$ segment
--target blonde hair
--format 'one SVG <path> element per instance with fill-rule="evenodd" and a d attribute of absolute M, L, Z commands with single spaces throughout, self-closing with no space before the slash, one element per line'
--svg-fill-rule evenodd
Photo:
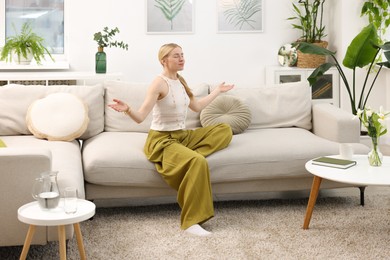
<path fill-rule="evenodd" d="M 161 64 L 163 65 L 162 61 L 170 54 L 172 50 L 178 47 L 180 48 L 182 47 L 177 44 L 173 43 L 169 43 L 161 46 L 158 54 L 158 58 Z M 190 89 L 187 83 L 183 77 L 178 73 L 177 72 L 177 76 L 179 80 L 183 85 L 188 96 L 191 98 L 193 97 L 193 94 Z"/>

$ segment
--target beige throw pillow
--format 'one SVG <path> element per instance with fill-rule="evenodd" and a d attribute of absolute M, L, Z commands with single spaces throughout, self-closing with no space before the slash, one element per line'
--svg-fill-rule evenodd
<path fill-rule="evenodd" d="M 72 141 L 82 135 L 87 128 L 89 121 L 87 105 L 78 97 L 69 93 L 55 93 L 49 95 L 44 98 L 37 100 L 31 104 L 27 112 L 26 121 L 28 128 L 33 134 L 35 137 L 52 141 Z"/>
<path fill-rule="evenodd" d="M 234 134 L 239 134 L 246 130 L 250 124 L 251 120 L 251 112 L 248 106 L 238 98 L 233 96 L 226 95 L 219 96 L 206 107 L 201 111 L 200 118 L 202 126 L 206 126 L 213 125 L 220 123 L 226 123 L 230 125 Z"/>

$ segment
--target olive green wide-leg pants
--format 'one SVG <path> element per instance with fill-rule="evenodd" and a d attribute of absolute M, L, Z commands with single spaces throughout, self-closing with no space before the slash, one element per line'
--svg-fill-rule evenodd
<path fill-rule="evenodd" d="M 145 144 L 144 151 L 147 157 L 150 161 L 155 163 L 156 168 L 166 183 L 177 191 L 177 201 L 182 210 L 181 215 L 181 228 L 186 229 L 195 224 L 201 224 L 214 216 L 214 211 L 208 164 L 205 157 L 216 151 L 226 148 L 229 144 L 232 138 L 232 131 L 229 125 L 225 124 L 219 124 L 192 130 L 164 131 L 160 131 L 150 130 Z"/>

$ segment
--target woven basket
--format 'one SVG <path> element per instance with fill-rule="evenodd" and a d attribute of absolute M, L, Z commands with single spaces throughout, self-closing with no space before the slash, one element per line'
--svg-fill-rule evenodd
<path fill-rule="evenodd" d="M 302 52 L 298 50 L 298 54 L 297 67 L 302 68 L 316 68 L 322 64 L 326 62 L 326 56 L 324 55 L 308 54 L 302 53 Z M 320 42 L 312 43 L 314 44 L 321 47 L 325 48 L 328 46 L 328 42 L 326 41 L 322 41 Z"/>

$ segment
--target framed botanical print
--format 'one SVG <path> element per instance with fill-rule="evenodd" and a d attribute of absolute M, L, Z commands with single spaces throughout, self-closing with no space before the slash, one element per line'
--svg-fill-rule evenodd
<path fill-rule="evenodd" d="M 217 27 L 219 33 L 250 33 L 263 32 L 263 0 L 217 0 Z"/>
<path fill-rule="evenodd" d="M 146 0 L 146 32 L 149 34 L 169 34 L 194 33 L 194 4 L 195 0 Z"/>

